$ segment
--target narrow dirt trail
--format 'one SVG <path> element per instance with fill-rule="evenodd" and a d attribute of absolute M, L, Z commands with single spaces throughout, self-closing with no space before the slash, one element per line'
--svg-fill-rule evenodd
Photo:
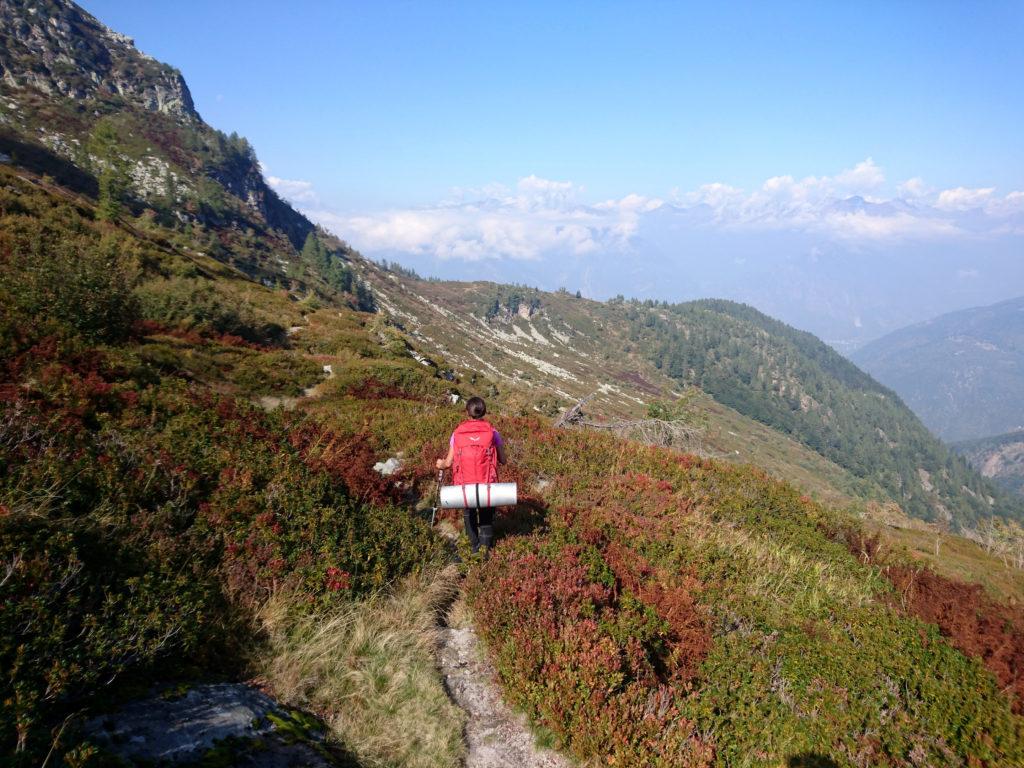
<path fill-rule="evenodd" d="M 486 660 L 478 637 L 474 629 L 468 626 L 444 626 L 440 632 L 439 663 L 446 687 L 452 699 L 467 713 L 467 723 L 464 734 L 467 746 L 466 768 L 570 768 L 574 764 L 561 754 L 537 745 L 525 715 L 514 711 L 503 701 L 494 669 Z"/>

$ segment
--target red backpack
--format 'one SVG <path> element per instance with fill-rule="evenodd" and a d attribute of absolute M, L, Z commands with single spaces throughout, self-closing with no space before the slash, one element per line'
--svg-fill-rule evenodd
<path fill-rule="evenodd" d="M 491 424 L 484 420 L 468 420 L 461 423 L 454 432 L 453 482 L 458 485 L 476 483 L 492 483 L 497 481 L 497 454 L 494 442 L 494 430 Z"/>

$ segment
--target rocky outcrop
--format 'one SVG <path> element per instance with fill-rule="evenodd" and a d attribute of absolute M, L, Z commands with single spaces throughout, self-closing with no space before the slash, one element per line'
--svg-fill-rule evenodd
<path fill-rule="evenodd" d="M 164 157 L 123 157 L 130 169 L 132 191 L 139 200 L 149 201 L 167 194 L 169 177 L 179 192 L 195 188 L 170 165 L 211 178 L 299 248 L 313 227 L 307 218 L 290 207 L 267 185 L 253 150 L 243 138 L 221 134 L 204 123 L 196 111 L 188 88 L 179 71 L 138 51 L 131 38 L 111 30 L 70 0 L 0 0 L 0 89 L 11 98 L 8 108 L 34 113 L 38 99 L 19 98 L 18 94 L 42 93 L 54 100 L 95 100 L 102 108 L 92 114 L 108 114 L 111 109 L 165 115 L 179 125 L 171 132 L 164 126 L 153 134 L 169 141 Z M 38 132 L 26 134 L 27 140 L 41 142 L 62 158 L 79 165 L 90 118 L 66 120 L 57 125 L 46 115 Z M 231 225 L 237 217 L 231 212 L 203 210 L 195 216 L 214 227 Z M 204 146 L 205 150 L 200 156 L 187 147 Z M 181 140 L 186 133 L 194 134 L 186 143 Z M 143 124 L 159 121 L 147 118 Z"/>
<path fill-rule="evenodd" d="M 139 52 L 130 38 L 112 31 L 75 4 L 66 0 L 0 0 L 0 81 L 12 89 L 30 87 L 49 95 L 79 99 L 103 97 L 119 97 L 144 110 L 166 114 L 187 121 L 199 120 L 190 92 L 179 71 Z"/>
<path fill-rule="evenodd" d="M 261 768 L 289 768 L 293 766 L 320 768 L 352 764 L 345 754 L 325 745 L 323 728 L 310 716 L 283 707 L 255 688 L 240 684 L 214 684 L 197 686 L 181 692 L 171 691 L 129 703 L 115 711 L 92 719 L 85 726 L 85 733 L 91 741 L 131 765 L 217 764 Z"/>
<path fill-rule="evenodd" d="M 984 476 L 990 478 L 1006 489 L 1020 495 L 1024 495 L 1024 432 L 1020 430 L 1009 434 L 960 443 L 952 446 L 963 456 Z"/>
<path fill-rule="evenodd" d="M 252 210 L 259 213 L 270 226 L 284 233 L 297 248 L 301 248 L 307 235 L 314 229 L 309 220 L 281 199 L 266 183 L 255 154 L 244 140 L 238 140 L 241 147 L 229 148 L 224 162 L 209 170 L 209 175 L 229 192 L 241 200 Z"/>

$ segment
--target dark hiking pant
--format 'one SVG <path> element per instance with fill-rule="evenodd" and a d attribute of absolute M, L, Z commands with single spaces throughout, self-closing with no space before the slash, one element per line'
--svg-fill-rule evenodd
<path fill-rule="evenodd" d="M 476 509 L 468 508 L 464 509 L 464 520 L 465 530 L 471 546 L 472 552 L 476 553 L 481 545 L 489 549 L 493 543 L 493 529 L 494 507 Z"/>

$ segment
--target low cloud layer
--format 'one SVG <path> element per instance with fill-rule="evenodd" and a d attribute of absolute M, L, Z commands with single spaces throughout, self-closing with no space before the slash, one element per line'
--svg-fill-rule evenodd
<path fill-rule="evenodd" d="M 343 216 L 320 205 L 310 182 L 269 177 L 270 185 L 312 217 L 368 254 L 395 253 L 470 261 L 491 259 L 536 260 L 558 255 L 585 256 L 592 253 L 629 252 L 642 229 L 649 223 L 707 231 L 784 231 L 811 234 L 825 241 L 869 245 L 908 241 L 1024 235 L 1024 191 L 1001 194 L 994 188 L 933 189 L 917 177 L 890 186 L 882 169 L 870 158 L 832 176 L 796 178 L 789 176 L 772 177 L 751 191 L 715 182 L 687 192 L 675 191 L 666 200 L 633 193 L 620 198 L 598 202 L 586 202 L 586 190 L 573 182 L 550 180 L 531 175 L 520 179 L 514 189 L 496 183 L 481 189 L 454 190 L 452 198 L 427 207 L 390 210 Z"/>

